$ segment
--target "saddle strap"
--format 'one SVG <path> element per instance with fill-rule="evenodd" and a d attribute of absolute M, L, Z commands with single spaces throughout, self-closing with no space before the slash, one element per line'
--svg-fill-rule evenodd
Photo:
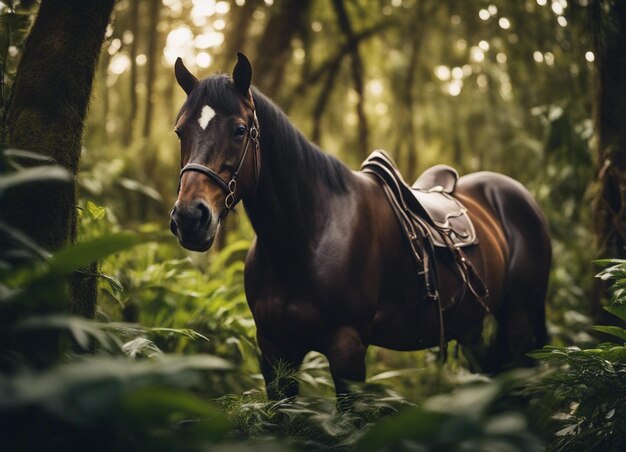
<path fill-rule="evenodd" d="M 445 363 L 447 359 L 447 342 L 445 336 L 445 331 L 443 315 L 443 311 L 437 285 L 436 265 L 430 265 L 430 257 L 434 258 L 434 247 L 432 242 L 429 238 L 428 229 L 419 221 L 415 221 L 416 217 L 411 218 L 407 213 L 408 209 L 401 205 L 391 189 L 383 178 L 375 172 L 371 172 L 381 180 L 383 189 L 395 215 L 409 243 L 419 276 L 423 276 L 424 290 L 424 294 L 425 298 L 435 302 L 436 306 L 439 326 L 439 359 L 441 363 Z"/>
<path fill-rule="evenodd" d="M 449 248 L 454 254 L 458 273 L 463 282 L 460 291 L 461 295 L 454 298 L 459 301 L 463 299 L 467 288 L 468 288 L 478 302 L 488 314 L 492 314 L 487 302 L 489 296 L 489 292 L 485 284 L 473 265 L 460 247 L 454 246 L 450 238 L 447 234 L 443 236 Z"/>
<path fill-rule="evenodd" d="M 397 182 L 394 177 L 386 178 L 390 175 L 390 170 L 386 166 L 372 162 L 377 171 L 365 166 L 362 171 L 374 175 L 381 181 L 381 185 L 396 217 L 409 243 L 419 276 L 423 277 L 424 297 L 436 303 L 439 327 L 439 360 L 444 363 L 447 359 L 447 345 L 443 315 L 444 310 L 438 288 L 437 267 L 435 261 L 435 253 L 433 239 L 430 234 L 430 230 L 423 219 L 416 215 L 405 203 L 397 186 L 390 186 L 390 181 Z M 489 296 L 488 290 L 474 267 L 459 246 L 455 245 L 450 235 L 452 231 L 448 229 L 439 231 L 446 247 L 452 253 L 461 282 L 460 294 L 453 297 L 456 302 L 462 300 L 468 288 L 487 313 L 491 312 L 486 301 Z"/>

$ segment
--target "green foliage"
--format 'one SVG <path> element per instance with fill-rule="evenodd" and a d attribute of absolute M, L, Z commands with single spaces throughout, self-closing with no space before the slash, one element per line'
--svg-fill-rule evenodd
<path fill-rule="evenodd" d="M 99 323 L 68 315 L 66 276 L 89 263 L 155 239 L 155 235 L 142 235 L 120 232 L 85 240 L 53 254 L 47 253 L 20 232 L 4 225 L 0 229 L 0 243 L 13 243 L 0 249 L 0 435 L 7 450 L 41 449 L 58 450 L 91 448 L 106 450 L 171 450 L 172 446 L 188 449 L 223 439 L 231 429 L 230 422 L 222 411 L 187 390 L 219 382 L 232 366 L 227 361 L 210 355 L 180 356 L 164 354 L 147 335 L 180 335 L 188 339 L 207 340 L 193 331 L 168 328 L 150 328 L 118 323 Z M 54 166 L 46 166 L 0 175 L 0 197 L 7 190 L 48 180 L 66 183 L 71 179 L 65 170 Z M 101 217 L 101 210 L 92 206 L 89 210 L 91 216 Z M 109 287 L 117 286 L 110 277 Z"/>
<path fill-rule="evenodd" d="M 626 444 L 626 329 L 621 326 L 594 326 L 595 330 L 614 337 L 616 342 L 602 343 L 592 348 L 582 349 L 574 346 L 566 347 L 548 346 L 529 355 L 551 365 L 554 371 L 532 389 L 536 391 L 550 391 L 556 400 L 544 399 L 547 405 L 544 409 L 553 410 L 551 426 L 553 435 L 551 446 L 556 450 L 593 450 L 612 451 L 623 450 Z M 601 279 L 611 282 L 610 292 L 611 296 L 609 304 L 605 309 L 623 322 L 626 320 L 626 260 L 610 259 L 597 262 L 609 266 L 597 275 Z"/>
<path fill-rule="evenodd" d="M 358 449 L 370 451 L 391 450 L 509 450 L 528 451 L 543 450 L 542 442 L 528 430 L 528 420 L 509 399 L 511 391 L 533 374 L 528 372 L 519 372 L 503 376 L 493 381 L 474 385 L 459 389 L 450 394 L 436 396 L 427 400 L 422 407 L 416 407 L 404 410 L 396 416 L 381 422 L 369 430 L 358 443 Z"/>

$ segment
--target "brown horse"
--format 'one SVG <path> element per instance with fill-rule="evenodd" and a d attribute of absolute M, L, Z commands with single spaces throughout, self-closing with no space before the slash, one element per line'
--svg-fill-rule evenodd
<path fill-rule="evenodd" d="M 200 252 L 210 248 L 223 218 L 240 199 L 257 235 L 246 259 L 245 288 L 248 303 L 256 323 L 258 343 L 262 354 L 261 366 L 270 398 L 297 395 L 298 387 L 294 380 L 275 382 L 278 361 L 296 371 L 307 353 L 314 350 L 326 355 L 338 395 L 347 391 L 346 381 L 364 381 L 366 373 L 364 358 L 369 344 L 396 350 L 418 350 L 439 344 L 438 307 L 424 298 L 407 242 L 379 182 L 374 176 L 351 170 L 307 140 L 278 107 L 251 85 L 252 69 L 246 57 L 240 54 L 232 76 L 217 75 L 198 81 L 178 59 L 175 68 L 176 79 L 188 96 L 179 114 L 175 128 L 181 142 L 181 171 L 178 198 L 171 214 L 171 229 L 183 247 Z M 459 178 L 456 195 L 466 206 L 474 223 L 480 244 L 466 248 L 466 255 L 489 291 L 488 305 L 498 324 L 493 342 L 487 346 L 482 344 L 483 321 L 487 314 L 471 292 L 444 313 L 445 340 L 456 339 L 471 361 L 482 366 L 482 370 L 493 371 L 524 363 L 526 352 L 547 342 L 544 302 L 551 258 L 551 247 L 545 219 L 527 190 L 517 181 L 493 172 L 478 172 Z M 440 287 L 457 285 L 458 274 L 444 265 L 439 269 Z"/>

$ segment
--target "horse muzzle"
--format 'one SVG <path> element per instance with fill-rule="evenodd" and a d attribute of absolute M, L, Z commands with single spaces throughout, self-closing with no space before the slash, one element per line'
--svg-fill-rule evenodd
<path fill-rule="evenodd" d="M 177 202 L 170 213 L 170 228 L 172 232 L 177 238 L 181 246 L 189 250 L 201 252 L 206 251 L 212 246 L 216 233 L 218 220 L 213 214 L 207 202 L 201 199 L 197 199 L 190 202 L 183 203 Z"/>

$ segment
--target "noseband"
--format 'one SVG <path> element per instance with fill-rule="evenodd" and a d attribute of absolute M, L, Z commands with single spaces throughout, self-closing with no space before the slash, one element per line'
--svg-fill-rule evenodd
<path fill-rule="evenodd" d="M 249 130 L 244 151 L 239 161 L 237 168 L 232 174 L 228 183 L 214 170 L 204 165 L 197 163 L 189 163 L 182 168 L 179 175 L 178 193 L 180 191 L 183 173 L 193 171 L 199 172 L 207 176 L 219 185 L 226 194 L 225 203 L 226 211 L 232 210 L 237 203 L 241 198 L 236 199 L 235 196 L 237 188 L 237 180 L 247 155 L 251 142 L 253 142 L 255 148 L 253 153 L 255 177 L 255 184 L 258 185 L 260 171 L 258 151 L 259 153 L 259 124 L 255 109 L 253 112 L 253 118 L 252 125 Z"/>

